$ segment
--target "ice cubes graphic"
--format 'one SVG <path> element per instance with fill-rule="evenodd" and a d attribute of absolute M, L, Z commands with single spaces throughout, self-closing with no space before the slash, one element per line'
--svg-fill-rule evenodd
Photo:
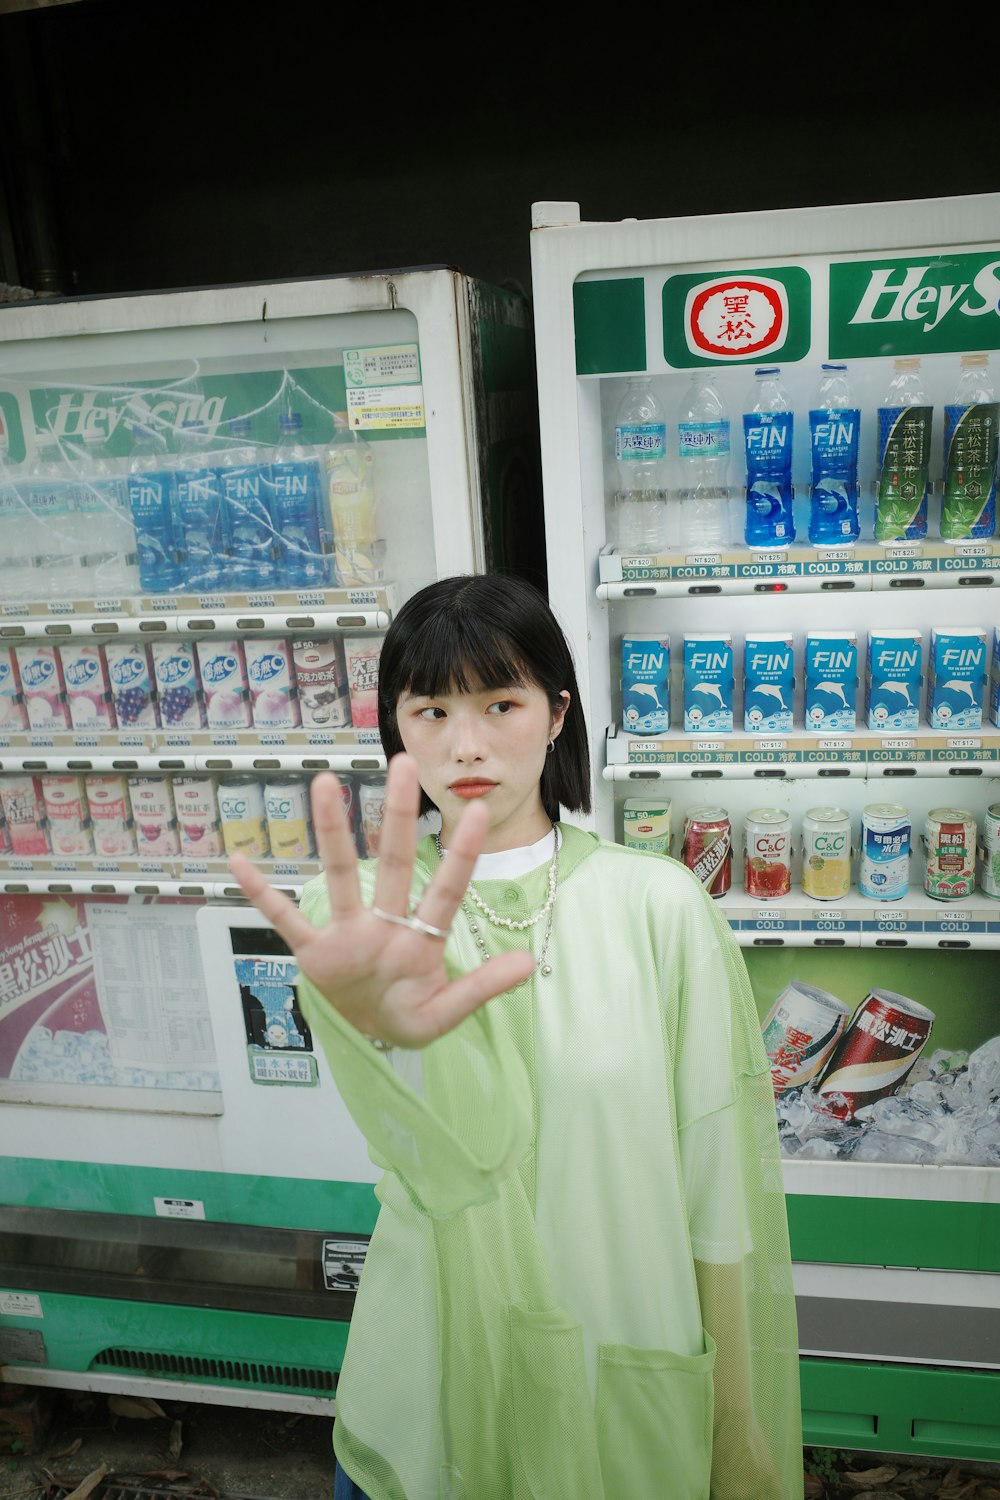
<path fill-rule="evenodd" d="M 781 1094 L 776 1101 L 782 1155 L 804 1159 L 850 1159 L 854 1161 L 1000 1166 L 1000 1036 L 995 1036 L 972 1053 L 939 1051 L 918 1061 L 899 1091 L 859 1110 L 853 1122 L 840 1121 L 817 1108 L 815 1092 L 808 1087 Z"/>
<path fill-rule="evenodd" d="M 116 1063 L 110 1053 L 107 1035 L 95 1030 L 84 1032 L 54 1031 L 42 1025 L 36 1025 L 25 1037 L 11 1071 L 11 1081 L 26 1083 L 93 1085 L 144 1088 L 166 1088 L 185 1091 L 217 1091 L 220 1087 L 218 1074 L 208 1070 L 177 1071 L 170 1069 L 146 1069 L 122 1066 Z"/>

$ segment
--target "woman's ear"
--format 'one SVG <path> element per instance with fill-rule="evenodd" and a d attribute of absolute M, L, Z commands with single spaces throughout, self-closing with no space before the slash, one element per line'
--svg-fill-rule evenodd
<path fill-rule="evenodd" d="M 550 739 L 554 740 L 561 732 L 565 721 L 565 717 L 571 702 L 571 694 L 566 690 L 562 690 L 559 695 L 560 703 L 552 709 L 550 733 Z"/>

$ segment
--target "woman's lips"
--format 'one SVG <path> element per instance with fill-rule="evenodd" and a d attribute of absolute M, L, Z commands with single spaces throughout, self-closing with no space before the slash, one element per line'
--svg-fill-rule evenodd
<path fill-rule="evenodd" d="M 497 783 L 485 780 L 463 780 L 450 785 L 449 790 L 456 796 L 468 800 L 483 796 L 495 788 Z"/>

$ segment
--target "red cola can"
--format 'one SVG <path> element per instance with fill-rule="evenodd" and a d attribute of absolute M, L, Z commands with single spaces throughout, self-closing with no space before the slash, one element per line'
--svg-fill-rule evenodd
<path fill-rule="evenodd" d="M 844 1120 L 851 1120 L 860 1109 L 896 1091 L 911 1069 L 929 1038 L 935 1017 L 934 1012 L 907 997 L 890 991 L 877 989 L 871 991 L 858 1008 L 830 1058 L 817 1087 L 818 1101 L 824 1111 Z"/>
<path fill-rule="evenodd" d="M 689 810 L 685 818 L 681 854 L 682 862 L 692 871 L 709 894 L 715 899 L 730 890 L 732 867 L 732 834 L 730 818 L 725 809 L 714 807 L 699 807 Z"/>

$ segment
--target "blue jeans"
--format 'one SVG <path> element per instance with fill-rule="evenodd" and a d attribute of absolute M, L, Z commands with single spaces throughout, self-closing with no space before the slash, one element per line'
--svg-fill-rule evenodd
<path fill-rule="evenodd" d="M 333 1500 L 368 1500 L 368 1498 L 356 1483 L 336 1463 L 334 1485 Z"/>

